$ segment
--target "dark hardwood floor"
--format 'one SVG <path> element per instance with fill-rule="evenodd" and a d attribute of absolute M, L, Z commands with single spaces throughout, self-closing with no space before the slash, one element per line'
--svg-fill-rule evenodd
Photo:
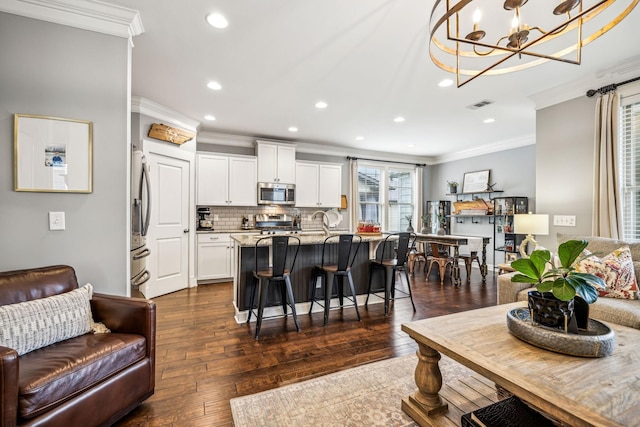
<path fill-rule="evenodd" d="M 490 271 L 486 285 L 482 285 L 479 270 L 473 270 L 470 284 L 454 287 L 446 282 L 442 287 L 434 269 L 430 282 L 425 282 L 421 267 L 411 283 L 417 312 L 413 312 L 409 299 L 398 300 L 392 303 L 389 315 L 385 317 L 383 303 L 369 304 L 368 309 L 361 305 L 362 322 L 358 322 L 353 308 L 331 311 L 328 327 L 323 327 L 323 314 L 319 312 L 311 316 L 299 312 L 301 332 L 296 333 L 292 319 L 270 319 L 263 322 L 260 340 L 253 339 L 255 323 L 238 325 L 233 318 L 232 283 L 203 285 L 156 298 L 157 310 L 157 357 L 155 394 L 119 422 L 117 426 L 233 426 L 229 402 L 232 398 L 262 391 L 362 364 L 415 352 L 416 344 L 400 329 L 402 323 L 440 315 L 494 305 L 496 301 L 496 280 Z"/>

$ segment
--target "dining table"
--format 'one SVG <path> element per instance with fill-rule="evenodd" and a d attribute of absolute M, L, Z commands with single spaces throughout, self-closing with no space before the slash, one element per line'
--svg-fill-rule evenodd
<path fill-rule="evenodd" d="M 481 256 L 480 271 L 482 279 L 482 284 L 486 284 L 486 278 L 488 270 L 486 262 L 486 247 L 492 238 L 481 236 L 451 235 L 425 234 L 416 233 L 416 241 L 427 243 L 436 243 L 440 245 L 447 246 L 453 250 L 452 279 L 453 284 L 457 286 L 461 284 L 460 270 L 459 266 L 460 250 L 462 248 L 470 254 L 481 252 Z"/>

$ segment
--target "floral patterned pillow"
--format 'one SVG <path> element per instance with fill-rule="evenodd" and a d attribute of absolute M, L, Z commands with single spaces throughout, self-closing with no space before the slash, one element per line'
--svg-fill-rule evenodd
<path fill-rule="evenodd" d="M 615 250 L 602 258 L 592 256 L 581 261 L 576 266 L 576 271 L 594 274 L 600 277 L 605 281 L 606 287 L 604 290 L 599 290 L 600 297 L 607 297 L 627 299 L 638 299 L 638 285 L 635 275 L 633 263 L 629 246 L 625 246 Z"/>

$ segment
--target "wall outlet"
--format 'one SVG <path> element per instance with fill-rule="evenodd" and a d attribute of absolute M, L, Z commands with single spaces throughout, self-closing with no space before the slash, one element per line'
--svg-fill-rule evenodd
<path fill-rule="evenodd" d="M 65 230 L 66 225 L 65 222 L 65 212 L 49 212 L 49 230 Z"/>
<path fill-rule="evenodd" d="M 215 214 L 214 215 L 214 221 L 218 221 L 219 219 L 219 215 Z"/>
<path fill-rule="evenodd" d="M 574 215 L 554 215 L 553 224 L 556 226 L 562 226 L 575 227 L 576 225 L 576 216 Z"/>
<path fill-rule="evenodd" d="M 308 215 L 307 218 L 308 221 L 312 221 L 312 215 Z"/>

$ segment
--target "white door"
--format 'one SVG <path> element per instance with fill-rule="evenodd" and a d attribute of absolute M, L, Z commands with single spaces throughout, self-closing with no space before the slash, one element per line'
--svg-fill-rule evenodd
<path fill-rule="evenodd" d="M 190 184 L 190 161 L 184 159 L 173 157 L 164 150 L 156 152 L 152 149 L 148 151 L 145 144 L 145 150 L 150 169 L 151 191 L 151 217 L 147 240 L 150 252 L 149 261 L 150 280 L 140 288 L 145 297 L 150 298 L 179 290 L 188 287 L 189 273 L 189 252 Z"/>

